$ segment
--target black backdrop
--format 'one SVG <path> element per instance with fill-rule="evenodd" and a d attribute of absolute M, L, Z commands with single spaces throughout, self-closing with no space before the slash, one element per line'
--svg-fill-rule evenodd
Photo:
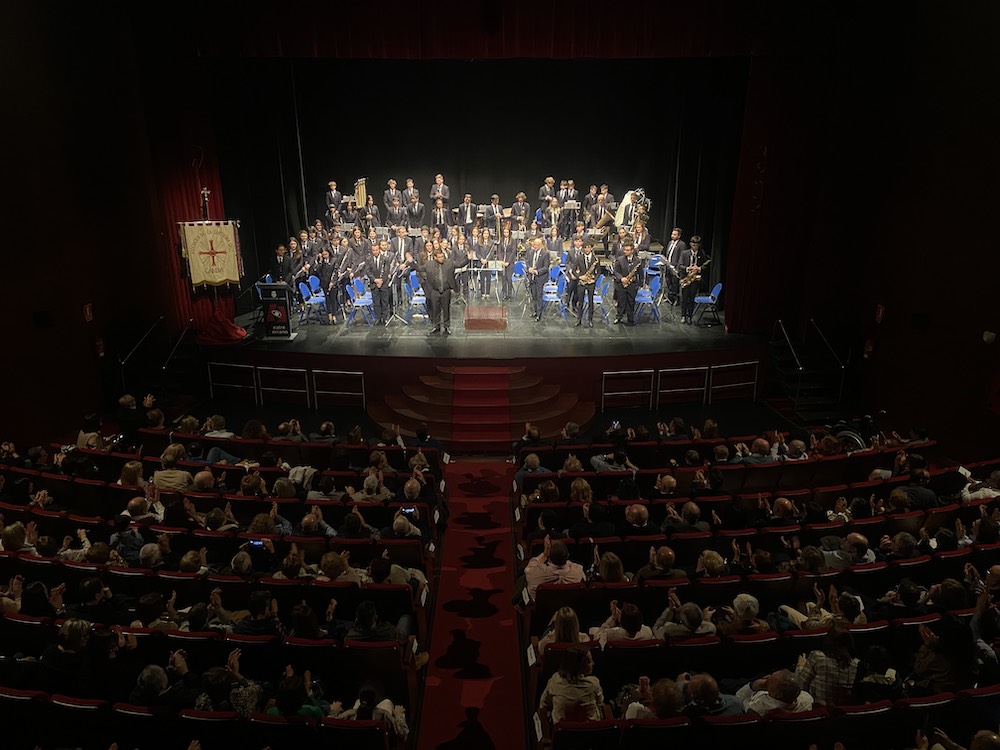
<path fill-rule="evenodd" d="M 452 191 L 453 206 L 464 191 L 483 204 L 496 191 L 507 206 L 521 189 L 535 208 L 538 189 L 546 175 L 574 179 L 582 194 L 593 184 L 607 183 L 619 199 L 627 189 L 642 185 L 652 201 L 651 230 L 654 238 L 663 238 L 677 224 L 687 237 L 698 232 L 718 255 L 713 272 L 719 278 L 724 272 L 749 65 L 747 58 L 640 61 L 367 61 L 277 60 L 203 61 L 204 75 L 220 92 L 214 113 L 227 215 L 241 219 L 249 282 L 263 273 L 274 246 L 322 214 L 325 185 L 333 178 L 343 192 L 351 192 L 356 178 L 367 177 L 367 191 L 379 200 L 390 176 L 402 187 L 409 176 L 425 197 L 436 172 L 442 172 Z"/>

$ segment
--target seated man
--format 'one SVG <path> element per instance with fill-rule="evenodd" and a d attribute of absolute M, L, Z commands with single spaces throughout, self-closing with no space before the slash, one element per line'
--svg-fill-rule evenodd
<path fill-rule="evenodd" d="M 674 551 L 668 546 L 663 545 L 655 549 L 651 545 L 648 564 L 639 569 L 636 576 L 638 582 L 650 579 L 665 579 L 688 578 L 686 571 L 675 567 L 676 559 Z"/>
<path fill-rule="evenodd" d="M 730 460 L 730 463 L 735 464 L 741 463 L 746 464 L 771 463 L 777 460 L 771 455 L 770 445 L 768 441 L 762 438 L 757 438 L 752 443 L 751 447 L 748 449 L 745 443 L 740 443 L 735 446 L 737 455 Z"/>
<path fill-rule="evenodd" d="M 524 582 L 529 598 L 534 599 L 537 588 L 541 583 L 582 583 L 587 577 L 581 564 L 569 560 L 569 554 L 565 543 L 559 540 L 553 541 L 548 537 L 545 537 L 543 552 L 529 561 L 524 572 Z"/>
<path fill-rule="evenodd" d="M 774 710 L 797 712 L 808 711 L 812 709 L 814 701 L 812 696 L 803 690 L 797 678 L 789 670 L 779 670 L 749 683 L 738 690 L 736 696 L 746 711 L 752 711 L 762 716 Z"/>
<path fill-rule="evenodd" d="M 552 473 L 549 469 L 541 466 L 539 456 L 535 453 L 530 453 L 525 457 L 523 465 L 516 473 L 514 477 L 514 482 L 517 488 L 517 493 L 522 491 L 525 474 Z"/>
<path fill-rule="evenodd" d="M 707 635 L 713 635 L 717 632 L 715 625 L 709 620 L 705 619 L 702 609 L 695 602 L 688 602 L 681 605 L 674 589 L 670 588 L 668 595 L 668 605 L 652 627 L 654 637 L 662 639 L 686 638 Z"/>

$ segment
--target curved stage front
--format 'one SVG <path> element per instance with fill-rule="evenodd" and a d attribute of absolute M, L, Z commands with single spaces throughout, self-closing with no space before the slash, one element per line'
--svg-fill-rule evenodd
<path fill-rule="evenodd" d="M 588 426 L 605 407 L 645 406 L 653 410 L 675 403 L 708 403 L 726 397 L 756 397 L 767 347 L 764 337 L 727 334 L 723 325 L 680 325 L 676 309 L 663 305 L 659 323 L 647 316 L 635 326 L 613 325 L 613 310 L 606 321 L 598 312 L 593 328 L 575 325 L 577 319 L 554 309 L 538 323 L 519 305 L 504 310 L 504 330 L 476 330 L 483 316 L 497 313 L 477 299 L 470 317 L 464 304 L 453 305 L 451 335 L 433 334 L 424 318 L 412 317 L 409 324 L 393 319 L 388 326 L 369 325 L 357 316 L 352 324 L 322 325 L 315 321 L 298 323 L 293 341 L 250 340 L 232 347 L 213 347 L 206 351 L 214 397 L 236 395 L 262 404 L 293 403 L 321 411 L 340 405 L 364 407 L 373 420 L 380 425 L 398 424 L 409 434 L 421 420 L 428 423 L 437 437 L 450 438 L 453 416 L 461 410 L 467 421 L 478 422 L 453 398 L 456 367 L 473 378 L 460 388 L 474 388 L 477 376 L 487 381 L 491 371 L 507 378 L 510 401 L 503 418 L 512 437 L 520 437 L 525 420 L 537 424 L 545 435 L 556 435 L 567 420 Z M 250 329 L 250 321 L 237 321 Z M 497 390 L 494 383 L 482 389 Z"/>

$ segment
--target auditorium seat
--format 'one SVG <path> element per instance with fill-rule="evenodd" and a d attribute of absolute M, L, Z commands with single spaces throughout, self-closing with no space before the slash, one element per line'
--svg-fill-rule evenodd
<path fill-rule="evenodd" d="M 770 712 L 766 715 L 764 729 L 771 747 L 793 750 L 805 750 L 819 739 L 829 736 L 830 716 L 825 708 L 815 708 L 811 710 L 795 712 L 779 710 Z"/>
<path fill-rule="evenodd" d="M 51 747 L 78 747 L 80 737 L 86 737 L 88 747 L 107 747 L 115 738 L 113 728 L 110 721 L 112 716 L 111 704 L 103 700 L 77 697 L 59 694 L 52 694 L 49 699 L 45 713 L 45 720 L 41 725 Z"/>
<path fill-rule="evenodd" d="M 723 637 L 722 657 L 724 666 L 721 676 L 730 677 L 750 678 L 759 674 L 761 665 L 775 665 L 781 662 L 781 645 L 778 633 L 771 631 L 763 633 L 727 636 Z"/>
<path fill-rule="evenodd" d="M 197 675 L 212 667 L 225 666 L 228 653 L 225 649 L 222 634 L 217 631 L 194 631 L 173 630 L 164 632 L 164 640 L 167 651 L 172 652 L 180 649 L 185 651 L 190 669 Z"/>
<path fill-rule="evenodd" d="M 328 718 L 322 719 L 319 725 L 319 747 L 344 748 L 350 748 L 354 750 L 389 750 L 389 741 L 386 729 L 383 722 L 375 720 L 357 720 Z"/>
<path fill-rule="evenodd" d="M 25 656 L 38 658 L 46 647 L 56 641 L 56 629 L 51 618 L 29 616 L 12 612 L 8 612 L 0 616 L 0 651 L 7 656 L 12 657 L 19 653 Z"/>
<path fill-rule="evenodd" d="M 696 732 L 689 718 L 681 716 L 664 719 L 632 719 L 623 721 L 619 750 L 626 750 L 642 748 L 684 747 L 696 737 Z"/>
<path fill-rule="evenodd" d="M 674 669 L 679 674 L 686 671 L 697 672 L 706 672 L 713 675 L 719 672 L 723 665 L 723 646 L 721 638 L 717 636 L 698 636 L 686 638 L 670 638 L 667 644 L 667 657 L 671 666 L 671 676 L 674 676 Z"/>
<path fill-rule="evenodd" d="M 697 723 L 701 725 L 698 734 L 702 746 L 708 748 L 761 748 L 764 737 L 764 721 L 756 714 L 751 712 L 733 716 L 709 716 L 701 717 Z"/>
<path fill-rule="evenodd" d="M 285 665 L 283 657 L 281 640 L 277 637 L 252 635 L 241 635 L 230 633 L 224 636 L 224 645 L 227 654 L 234 649 L 240 649 L 241 653 L 240 662 L 240 672 L 251 679 L 261 681 L 274 681 L 279 679 L 283 672 Z"/>
<path fill-rule="evenodd" d="M 574 584 L 542 584 L 537 587 L 534 602 L 527 611 L 526 616 L 527 635 L 541 636 L 555 612 L 565 606 L 570 607 L 579 613 L 586 606 L 587 588 L 583 582 Z"/>
<path fill-rule="evenodd" d="M 630 683 L 637 683 L 640 675 L 650 676 L 655 682 L 655 676 L 670 674 L 670 666 L 668 660 L 669 653 L 662 640 L 630 640 L 608 641 L 599 661 L 594 666 L 594 674 L 598 679 L 606 696 L 615 697 L 623 686 Z"/>
<path fill-rule="evenodd" d="M 890 725 L 893 708 L 893 703 L 887 699 L 873 703 L 856 705 L 846 705 L 830 707 L 831 721 L 830 736 L 844 743 L 845 748 L 861 750 L 882 750 L 889 744 L 885 735 L 886 728 Z"/>
<path fill-rule="evenodd" d="M 898 514 L 886 515 L 886 521 L 887 527 L 885 533 L 891 537 L 901 532 L 909 533 L 919 540 L 920 536 L 920 528 L 924 525 L 925 513 L 920 510 Z M 874 545 L 873 540 L 869 540 L 870 544 Z"/>
<path fill-rule="evenodd" d="M 590 721 L 584 720 L 574 721 L 566 720 L 556 723 L 551 729 L 551 750 L 617 750 L 621 733 L 622 723 L 618 720 L 609 718 L 599 721 Z"/>
<path fill-rule="evenodd" d="M 172 744 L 172 730 L 175 725 L 170 712 L 165 707 L 151 707 L 119 702 L 111 706 L 112 716 L 111 721 L 114 727 L 115 739 L 120 748 L 151 748 L 151 750 L 167 750 Z"/>
<path fill-rule="evenodd" d="M 222 747 L 227 747 L 232 744 L 239 727 L 240 717 L 235 711 L 206 711 L 195 709 L 182 709 L 178 714 L 178 721 L 176 730 L 180 735 L 181 743 L 188 743 L 194 740 L 199 740 L 203 748 Z"/>
<path fill-rule="evenodd" d="M 296 716 L 272 716 L 262 713 L 254 713 L 249 716 L 245 728 L 245 737 L 256 745 L 271 748 L 271 750 L 301 750 L 316 743 L 318 720 L 312 717 Z M 232 741 L 231 746 L 238 743 Z"/>

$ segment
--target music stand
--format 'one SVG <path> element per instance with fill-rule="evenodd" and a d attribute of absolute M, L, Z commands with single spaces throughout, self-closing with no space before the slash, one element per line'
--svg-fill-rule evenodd
<path fill-rule="evenodd" d="M 389 239 L 389 227 L 377 226 L 375 228 L 377 237 L 382 238 Z"/>
<path fill-rule="evenodd" d="M 346 223 L 341 224 L 341 228 L 342 236 L 350 236 L 354 229 L 356 225 L 353 223 L 348 223 L 344 222 Z"/>

